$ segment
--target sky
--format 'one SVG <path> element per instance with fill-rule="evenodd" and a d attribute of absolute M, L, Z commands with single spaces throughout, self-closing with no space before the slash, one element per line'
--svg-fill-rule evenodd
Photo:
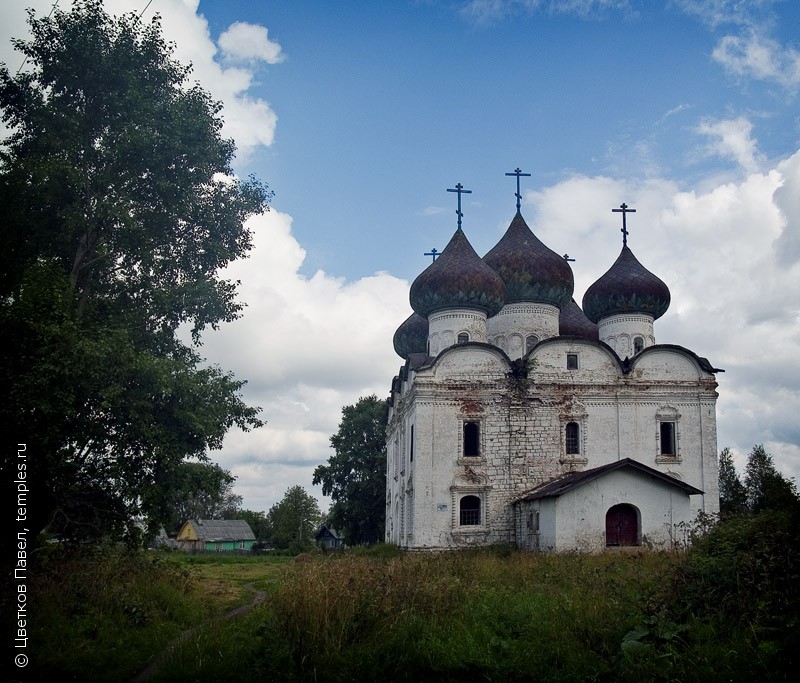
<path fill-rule="evenodd" d="M 329 504 L 312 482 L 314 467 L 327 462 L 343 408 L 372 393 L 384 399 L 403 361 L 393 352 L 392 335 L 410 313 L 409 284 L 431 261 L 424 253 L 445 247 L 456 227 L 455 183 L 473 191 L 463 197 L 463 231 L 481 256 L 499 240 L 515 214 L 515 179 L 504 175 L 518 168 L 532 176 L 522 178 L 522 213 L 538 237 L 553 250 L 574 257 L 575 300 L 612 265 L 621 248 L 620 217 L 611 210 L 624 202 L 637 211 L 628 215 L 629 245 L 641 263 L 668 284 L 673 304 L 655 324 L 656 342 L 684 345 L 726 372 L 718 374 L 718 445 L 731 448 L 741 472 L 751 447 L 762 443 L 786 477 L 800 478 L 800 69 L 800 3 L 790 0 L 398 0 L 390 2 L 303 0 L 106 0 L 109 12 L 136 11 L 148 22 L 158 12 L 178 60 L 193 65 L 193 77 L 223 105 L 224 134 L 237 142 L 236 175 L 256 175 L 276 192 L 270 212 L 250 220 L 256 243 L 249 259 L 229 265 L 226 276 L 241 280 L 239 298 L 248 305 L 242 318 L 203 338 L 206 359 L 248 381 L 242 396 L 261 408 L 266 427 L 247 433 L 232 431 L 211 458 L 237 476 L 236 490 L 247 509 L 268 511 L 295 484 Z M 27 36 L 25 7 L 47 15 L 53 0 L 11 0 L 0 5 L 0 59 L 14 71 L 23 65 L 9 38 Z"/>

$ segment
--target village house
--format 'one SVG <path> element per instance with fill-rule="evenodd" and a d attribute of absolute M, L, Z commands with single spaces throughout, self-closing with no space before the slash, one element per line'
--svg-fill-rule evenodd
<path fill-rule="evenodd" d="M 251 551 L 255 540 L 255 536 L 248 523 L 244 520 L 219 520 L 189 519 L 182 525 L 176 539 L 177 547 L 182 550 L 216 552 Z"/>
<path fill-rule="evenodd" d="M 685 526 L 701 512 L 714 513 L 719 510 L 716 424 L 717 368 L 686 347 L 656 343 L 654 323 L 670 305 L 669 287 L 640 263 L 628 245 L 627 214 L 634 210 L 621 205 L 623 242 L 618 259 L 584 294 L 581 308 L 573 298 L 574 280 L 569 261 L 548 248 L 533 234 L 520 212 L 518 185 L 516 214 L 503 238 L 481 259 L 462 231 L 459 187 L 458 228 L 445 249 L 412 283 L 410 301 L 414 312 L 395 332 L 394 349 L 405 361 L 391 387 L 387 440 L 386 541 L 407 549 L 436 549 L 503 544 L 544 551 L 591 551 L 624 546 L 672 547 L 683 542 Z"/>

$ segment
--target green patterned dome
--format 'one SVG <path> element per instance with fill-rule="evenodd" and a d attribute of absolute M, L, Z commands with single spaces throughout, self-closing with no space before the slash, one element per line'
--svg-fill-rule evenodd
<path fill-rule="evenodd" d="M 641 313 L 651 315 L 654 320 L 665 314 L 671 299 L 669 289 L 665 283 L 641 265 L 626 244 L 617 259 L 610 269 L 588 288 L 583 298 L 583 311 L 592 322 L 597 323 L 603 318 L 624 313 Z"/>
<path fill-rule="evenodd" d="M 415 312 L 426 319 L 432 313 L 443 309 L 464 308 L 484 311 L 489 317 L 498 314 L 505 301 L 505 287 L 500 276 L 487 265 L 476 253 L 460 227 L 436 260 L 414 280 L 410 292 L 410 303 Z"/>
<path fill-rule="evenodd" d="M 520 212 L 517 212 L 505 234 L 497 244 L 484 257 L 484 262 L 500 275 L 506 286 L 506 303 L 525 302 L 535 302 L 553 305 L 561 309 L 569 304 L 574 290 L 574 280 L 571 268 L 564 259 L 546 246 L 535 236 L 526 223 Z"/>
<path fill-rule="evenodd" d="M 428 321 L 417 313 L 412 313 L 399 327 L 395 333 L 393 339 L 393 345 L 396 352 L 401 358 L 408 359 L 412 353 L 427 353 L 427 347 L 429 327 Z"/>

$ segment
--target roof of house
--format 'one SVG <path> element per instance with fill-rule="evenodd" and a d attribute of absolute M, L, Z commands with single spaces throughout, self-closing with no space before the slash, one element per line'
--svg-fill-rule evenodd
<path fill-rule="evenodd" d="M 689 495 L 703 494 L 701 490 L 630 458 L 626 458 L 581 472 L 568 473 L 541 485 L 527 492 L 516 498 L 515 502 L 532 500 L 549 497 L 557 497 L 604 475 L 613 471 L 624 469 L 633 469 L 673 487 L 679 488 Z"/>
<path fill-rule="evenodd" d="M 326 532 L 332 536 L 335 540 L 341 540 L 342 536 L 340 532 L 330 527 L 323 525 L 318 530 L 315 535 L 315 540 L 319 540 Z"/>
<path fill-rule="evenodd" d="M 195 531 L 199 540 L 214 542 L 229 541 L 255 540 L 255 536 L 248 523 L 244 520 L 221 520 L 194 519 L 186 521 L 187 524 L 191 524 Z"/>

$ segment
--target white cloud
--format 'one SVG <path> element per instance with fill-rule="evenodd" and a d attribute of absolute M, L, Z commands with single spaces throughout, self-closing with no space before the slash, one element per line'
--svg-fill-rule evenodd
<path fill-rule="evenodd" d="M 757 171 L 761 165 L 762 159 L 757 149 L 757 141 L 751 136 L 753 125 L 746 117 L 741 116 L 734 119 L 715 120 L 708 118 L 702 120 L 694 131 L 713 139 L 705 151 L 710 155 L 715 155 L 735 161 L 740 168 L 748 174 Z"/>
<path fill-rule="evenodd" d="M 255 62 L 264 61 L 270 64 L 276 64 L 282 62 L 285 58 L 280 45 L 276 42 L 270 40 L 268 36 L 268 29 L 262 26 L 241 22 L 236 22 L 220 35 L 218 43 L 225 59 L 233 61 Z"/>
<path fill-rule="evenodd" d="M 204 338 L 203 352 L 209 360 L 247 380 L 244 394 L 248 402 L 262 407 L 266 426 L 247 434 L 235 430 L 226 437 L 224 448 L 211 456 L 238 476 L 237 488 L 245 497 L 245 506 L 267 510 L 290 485 L 299 484 L 310 490 L 313 468 L 330 458 L 329 437 L 337 430 L 342 408 L 369 394 L 387 397 L 391 381 L 403 361 L 393 352 L 392 337 L 396 329 L 410 313 L 408 301 L 409 283 L 382 272 L 351 282 L 318 271 L 310 278 L 299 274 L 306 253 L 291 234 L 292 217 L 275 210 L 251 219 L 248 225 L 253 231 L 255 246 L 250 258 L 230 265 L 225 276 L 241 281 L 240 298 L 248 304 L 243 317 Z"/>
<path fill-rule="evenodd" d="M 782 45 L 770 38 L 751 32 L 745 36 L 727 35 L 722 38 L 712 53 L 712 57 L 734 75 L 740 77 L 748 77 L 776 83 L 791 91 L 795 91 L 800 84 L 800 52 L 792 47 Z"/>

